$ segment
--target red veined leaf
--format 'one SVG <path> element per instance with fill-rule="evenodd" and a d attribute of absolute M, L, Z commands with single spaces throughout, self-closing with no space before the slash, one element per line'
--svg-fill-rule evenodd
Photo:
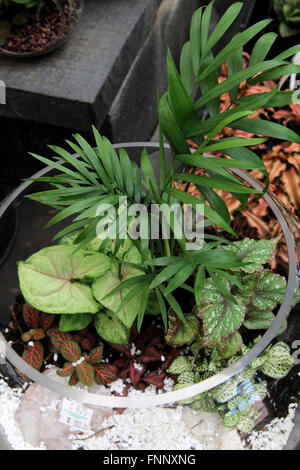
<path fill-rule="evenodd" d="M 76 373 L 79 380 L 85 385 L 89 386 L 93 383 L 94 377 L 94 370 L 92 365 L 85 361 L 77 366 L 76 367 Z"/>
<path fill-rule="evenodd" d="M 65 340 L 62 344 L 60 348 L 60 351 L 64 358 L 68 361 L 73 363 L 78 361 L 80 359 L 81 355 L 81 351 L 80 347 L 77 342 L 76 342 L 72 340 Z"/>
<path fill-rule="evenodd" d="M 48 330 L 51 326 L 55 318 L 55 315 L 51 314 L 41 313 L 39 322 L 39 326 L 45 330 Z"/>
<path fill-rule="evenodd" d="M 117 380 L 117 376 L 116 375 L 110 368 L 103 364 L 99 364 L 97 365 L 93 365 L 94 371 L 95 371 L 95 375 L 94 379 L 97 384 L 102 385 L 106 385 L 113 382 Z"/>
<path fill-rule="evenodd" d="M 110 346 L 114 349 L 120 352 L 125 352 L 129 351 L 129 345 L 125 344 L 109 343 Z"/>
<path fill-rule="evenodd" d="M 143 381 L 149 384 L 155 385 L 158 388 L 162 389 L 164 385 L 164 380 L 167 374 L 165 372 L 161 374 L 158 374 L 154 372 L 152 372 L 147 375 L 147 376 L 142 378 Z"/>
<path fill-rule="evenodd" d="M 53 344 L 50 344 L 50 349 L 51 353 L 55 354 L 56 352 L 56 354 L 60 353 L 60 349 L 55 347 Z"/>
<path fill-rule="evenodd" d="M 69 380 L 68 384 L 71 386 L 72 386 L 76 385 L 79 381 L 78 376 L 77 378 L 76 369 L 72 374 Z"/>
<path fill-rule="evenodd" d="M 117 376 L 118 376 L 118 371 L 119 373 L 118 367 L 114 366 L 116 365 L 109 364 L 104 365 Z"/>
<path fill-rule="evenodd" d="M 45 338 L 45 333 L 43 329 L 44 328 L 37 328 L 35 329 L 31 329 L 29 332 L 30 335 L 32 339 L 36 340 L 40 340 Z"/>
<path fill-rule="evenodd" d="M 61 331 L 57 328 L 50 328 L 47 333 L 49 336 L 53 345 L 56 349 L 60 349 L 61 346 L 64 341 L 69 340 L 72 338 L 70 334 Z"/>
<path fill-rule="evenodd" d="M 83 350 L 90 351 L 92 348 L 92 346 L 89 339 L 87 338 L 81 338 L 80 342 Z"/>
<path fill-rule="evenodd" d="M 72 375 L 75 370 L 75 368 L 72 363 L 68 362 L 67 361 L 64 365 L 63 369 L 61 369 L 57 371 L 57 375 L 61 376 L 62 377 L 66 377 Z"/>
<path fill-rule="evenodd" d="M 27 362 L 30 366 L 37 370 L 39 370 L 41 367 L 43 363 L 44 353 L 44 349 L 40 341 L 34 341 L 32 346 L 26 346 L 22 356 L 23 360 Z"/>
<path fill-rule="evenodd" d="M 130 361 L 129 375 L 133 386 L 136 387 L 140 380 L 142 376 L 145 371 L 146 367 L 144 364 L 137 364 L 133 362 L 135 361 Z"/>
<path fill-rule="evenodd" d="M 29 327 L 33 328 L 37 328 L 39 325 L 39 321 L 40 311 L 30 306 L 29 304 L 25 303 L 23 307 L 23 317 L 25 322 Z"/>
<path fill-rule="evenodd" d="M 89 363 L 93 364 L 101 362 L 103 353 L 103 346 L 101 343 L 101 345 L 91 350 L 90 354 L 89 355 L 88 362 L 91 362 Z"/>
<path fill-rule="evenodd" d="M 130 351 L 130 347 L 129 344 L 122 344 L 110 343 L 110 347 L 111 346 L 118 351 L 121 352 L 125 353 Z"/>

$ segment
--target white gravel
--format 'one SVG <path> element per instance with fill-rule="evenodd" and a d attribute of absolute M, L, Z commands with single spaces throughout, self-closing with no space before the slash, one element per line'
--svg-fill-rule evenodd
<path fill-rule="evenodd" d="M 91 450 L 141 450 L 204 450 L 206 446 L 192 435 L 182 420 L 182 413 L 183 407 L 173 408 L 159 408 L 140 410 L 132 410 L 128 409 L 122 414 L 116 413 L 104 423 L 103 428 L 111 428 L 86 440 L 80 440 L 74 441 L 74 449 L 81 447 Z M 6 433 L 7 439 L 13 448 L 17 450 L 45 450 L 44 446 L 36 448 L 25 442 L 19 429 L 14 419 L 14 414 L 18 407 L 22 393 L 20 389 L 12 390 L 0 376 L 0 424 Z M 288 416 L 284 419 L 275 419 L 261 431 L 252 433 L 248 438 L 245 447 L 255 450 L 281 450 L 286 444 L 293 427 L 293 421 L 296 410 L 296 405 L 290 405 Z M 110 389 L 121 392 L 123 384 L 118 380 Z M 155 393 L 155 387 L 149 386 L 144 393 L 151 394 Z M 165 381 L 165 392 L 172 387 L 172 381 Z M 143 392 L 131 389 L 128 396 L 135 395 Z"/>
<path fill-rule="evenodd" d="M 277 418 L 272 421 L 262 430 L 257 432 L 253 431 L 247 440 L 248 445 L 251 449 L 256 450 L 279 450 L 284 448 L 287 443 L 290 434 L 294 426 L 294 420 L 297 408 L 297 404 L 291 404 L 289 407 L 289 412 L 287 417 L 282 419 Z"/>

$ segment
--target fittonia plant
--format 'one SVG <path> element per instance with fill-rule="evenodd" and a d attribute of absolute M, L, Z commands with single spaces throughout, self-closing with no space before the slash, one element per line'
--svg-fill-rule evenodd
<path fill-rule="evenodd" d="M 174 347 L 190 344 L 195 354 L 204 353 L 197 371 L 187 370 L 185 377 L 180 377 L 178 387 L 212 375 L 244 350 L 244 332 L 250 329 L 267 329 L 274 319 L 274 310 L 284 298 L 286 279 L 271 271 L 268 264 L 278 240 L 236 240 L 228 209 L 215 190 L 227 190 L 245 206 L 249 194 L 264 195 L 247 186 L 226 169 L 260 170 L 266 177 L 265 192 L 268 188 L 268 174 L 262 160 L 247 147 L 264 142 L 265 138 L 227 138 L 219 140 L 216 134 L 226 126 L 270 137 L 300 143 L 300 137 L 291 130 L 278 124 L 252 118 L 252 114 L 262 106 L 282 106 L 292 102 L 292 93 L 273 88 L 272 92 L 240 97 L 244 83 L 256 83 L 300 71 L 300 67 L 287 61 L 299 48 L 292 48 L 273 59 L 265 60 L 277 35 L 267 33 L 257 40 L 248 65 L 243 64 L 243 47 L 269 24 L 269 20 L 262 21 L 238 34 L 214 58 L 213 49 L 237 17 L 244 4 L 234 3 L 209 35 L 212 3 L 197 10 L 192 19 L 190 39 L 183 47 L 179 73 L 169 51 L 167 60 L 168 76 L 168 90 L 159 101 L 160 145 L 160 176 L 156 179 L 147 150 L 142 151 L 139 168 L 122 148 L 118 154 L 110 142 L 94 128 L 95 148 L 79 135 L 67 143 L 74 155 L 64 148 L 52 146 L 53 160 L 33 154 L 35 158 L 57 170 L 55 175 L 34 179 L 40 182 L 49 183 L 52 189 L 28 196 L 33 200 L 43 203 L 58 211 L 45 227 L 51 226 L 68 218 L 74 217 L 55 237 L 60 244 L 43 249 L 18 265 L 20 286 L 26 301 L 34 308 L 52 315 L 61 315 L 60 328 L 64 331 L 92 325 L 104 341 L 118 345 L 127 344 L 132 326 L 141 328 L 145 315 L 157 315 L 165 329 L 165 342 Z M 175 238 L 176 225 L 173 219 L 169 238 L 156 239 L 108 237 L 104 240 L 97 238 L 96 229 L 102 218 L 96 210 L 101 203 L 119 207 L 120 199 L 126 199 L 128 206 L 143 203 L 148 210 L 154 203 L 169 209 L 175 202 L 183 208 L 189 203 L 193 209 L 190 220 L 196 220 L 196 206 L 201 202 L 204 209 L 205 224 L 211 227 L 204 233 L 202 250 L 188 251 L 186 237 Z M 220 113 L 220 95 L 230 92 L 231 104 L 224 113 Z M 228 66 L 228 79 L 218 83 L 218 69 L 225 61 Z M 164 135 L 171 147 L 172 163 L 167 167 L 163 139 Z M 189 184 L 194 184 L 201 193 L 200 199 L 188 193 Z M 213 235 L 212 226 L 217 226 L 227 233 L 226 238 Z M 192 154 L 187 141 L 191 137 L 200 147 Z M 205 153 L 219 151 L 226 157 L 206 158 Z M 148 222 L 149 234 L 153 221 L 148 211 L 141 224 Z M 175 188 L 178 179 L 187 183 L 185 192 Z M 123 214 L 119 209 L 116 219 L 119 226 L 124 225 Z M 159 220 L 161 233 L 166 233 L 165 219 L 161 216 Z M 124 221 L 126 230 L 133 223 L 130 217 Z M 206 108 L 206 120 L 198 113 Z M 195 173 L 197 167 L 203 170 L 201 175 Z"/>
<path fill-rule="evenodd" d="M 285 343 L 280 342 L 268 347 L 263 354 L 251 362 L 249 366 L 241 373 L 210 391 L 182 401 L 181 404 L 188 405 L 195 410 L 202 409 L 209 412 L 219 412 L 223 418 L 223 424 L 230 427 L 235 425 L 241 432 L 249 433 L 253 428 L 260 414 L 260 409 L 255 410 L 253 403 L 262 401 L 267 396 L 267 381 L 262 376 L 278 379 L 286 376 L 293 366 L 293 361 L 289 348 Z M 249 351 L 249 347 L 242 346 L 239 352 L 227 360 L 214 349 L 203 349 L 202 343 L 197 342 L 192 344 L 191 350 L 192 354 L 190 358 L 186 356 L 180 356 L 173 361 L 169 369 L 170 373 L 178 375 L 178 382 L 174 387 L 174 391 L 192 385 L 213 375 L 228 366 Z"/>

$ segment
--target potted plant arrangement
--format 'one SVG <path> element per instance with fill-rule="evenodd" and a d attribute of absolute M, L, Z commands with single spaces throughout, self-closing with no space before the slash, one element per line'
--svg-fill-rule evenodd
<path fill-rule="evenodd" d="M 256 41 L 248 65 L 243 69 L 243 47 L 269 24 L 269 19 L 259 22 L 238 35 L 214 58 L 212 50 L 237 17 L 243 3 L 235 3 L 226 12 L 209 36 L 213 2 L 193 13 L 190 38 L 183 47 L 179 72 L 169 51 L 167 60 L 168 91 L 160 98 L 158 108 L 160 132 L 159 157 L 159 179 L 155 175 L 152 161 L 145 147 L 141 154 L 140 167 L 130 159 L 125 149 L 116 150 L 113 145 L 94 128 L 95 148 L 79 135 L 67 143 L 71 151 L 52 145 L 53 159 L 32 155 L 49 167 L 42 176 L 33 178 L 34 184 L 47 184 L 52 188 L 29 195 L 30 200 L 47 205 L 55 212 L 47 227 L 64 222 L 64 226 L 55 235 L 56 244 L 45 247 L 18 263 L 19 284 L 22 295 L 14 309 L 6 339 L 13 339 L 25 362 L 40 372 L 49 364 L 55 364 L 58 376 L 69 377 L 69 385 L 109 385 L 121 378 L 126 386 L 122 393 L 125 397 L 130 386 L 144 392 L 149 383 L 161 391 L 166 378 L 173 380 L 174 386 L 169 400 L 158 394 L 157 403 L 176 402 L 190 407 L 220 413 L 225 426 L 235 426 L 243 433 L 248 434 L 259 420 L 261 410 L 254 405 L 267 397 L 269 379 L 278 379 L 288 374 L 293 366 L 289 345 L 279 341 L 269 345 L 270 341 L 285 329 L 288 312 L 300 300 L 296 279 L 296 258 L 293 238 L 285 221 L 280 223 L 290 235 L 289 248 L 290 271 L 288 280 L 273 270 L 270 264 L 280 237 L 260 240 L 238 237 L 232 227 L 228 207 L 217 191 L 226 191 L 245 208 L 249 197 L 266 198 L 272 206 L 272 197 L 268 195 L 269 177 L 264 162 L 248 147 L 264 143 L 266 135 L 300 144 L 300 138 L 295 132 L 278 124 L 253 118 L 253 113 L 262 106 L 283 106 L 292 102 L 292 93 L 275 87 L 271 91 L 244 97 L 241 93 L 245 86 L 300 71 L 300 67 L 287 61 L 300 47 L 293 47 L 271 60 L 265 59 L 276 37 L 267 33 Z M 265 137 L 216 137 L 224 127 L 256 133 Z M 265 185 L 248 178 L 246 170 L 256 170 L 265 176 Z M 225 92 L 230 92 L 230 102 L 226 110 L 220 113 L 220 99 Z M 226 61 L 229 75 L 219 84 L 218 69 Z M 167 163 L 164 136 L 170 144 L 171 162 Z M 21 369 L 23 376 L 36 377 L 24 363 Z M 206 107 L 207 119 L 201 120 L 199 109 Z M 198 198 L 189 192 L 191 184 L 198 189 Z M 198 148 L 193 152 L 187 140 L 191 138 Z M 207 155 L 216 151 L 222 153 L 218 158 Z M 118 403 L 127 403 L 123 397 Z"/>
<path fill-rule="evenodd" d="M 17 58 L 31 57 L 44 54 L 54 50 L 65 42 L 70 32 L 76 23 L 83 7 L 83 0 L 1 0 L 0 5 L 0 50 L 2 54 L 8 55 Z"/>

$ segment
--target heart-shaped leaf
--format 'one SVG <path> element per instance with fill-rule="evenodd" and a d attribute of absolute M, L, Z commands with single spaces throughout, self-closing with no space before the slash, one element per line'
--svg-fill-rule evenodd
<path fill-rule="evenodd" d="M 89 365 L 89 363 L 85 361 L 80 364 L 76 366 L 76 373 L 78 378 L 83 384 L 88 386 L 92 385 L 94 378 L 94 369 L 90 363 Z"/>
<path fill-rule="evenodd" d="M 27 303 L 25 303 L 23 307 L 23 316 L 24 320 L 27 325 L 28 326 L 32 328 L 36 328 L 40 325 L 39 324 L 40 311 L 32 307 Z"/>
<path fill-rule="evenodd" d="M 48 313 L 70 314 L 83 313 L 95 313 L 99 310 L 99 306 L 93 297 L 90 286 L 85 283 L 79 281 L 94 279 L 102 275 L 110 269 L 111 262 L 108 257 L 100 253 L 96 253 L 80 250 L 75 252 L 73 247 L 62 245 L 58 245 L 43 249 L 31 256 L 24 262 L 18 262 L 18 270 L 20 286 L 22 293 L 32 306 Z"/>
<path fill-rule="evenodd" d="M 248 329 L 268 329 L 270 325 L 271 325 L 275 318 L 274 314 L 271 311 L 267 310 L 260 310 L 253 307 L 249 307 L 247 311 L 246 316 L 244 323 L 244 326 Z"/>
<path fill-rule="evenodd" d="M 219 356 L 220 356 L 225 359 L 229 358 L 235 355 L 241 348 L 243 344 L 243 341 L 241 336 L 239 332 L 235 332 L 235 333 L 219 343 L 217 348 Z"/>
<path fill-rule="evenodd" d="M 88 314 L 82 313 L 84 314 L 77 314 L 69 315 L 65 314 L 61 315 L 59 325 L 59 329 L 64 332 L 75 331 L 81 330 L 82 329 L 89 325 L 93 318 L 93 314 Z"/>
<path fill-rule="evenodd" d="M 112 264 L 111 270 L 92 283 L 92 291 L 96 300 L 105 307 L 113 312 L 117 312 L 122 302 L 126 296 L 132 289 L 136 288 L 136 284 L 132 287 L 127 287 L 111 295 L 107 296 L 111 291 L 125 281 L 137 276 L 141 276 L 143 272 L 126 263 L 127 262 L 136 264 L 140 262 L 140 255 L 138 251 L 131 249 L 125 256 L 121 271 L 118 263 L 114 262 Z M 143 296 L 143 292 L 140 288 L 140 292 L 127 302 L 117 315 L 124 325 L 130 328 L 137 316 Z"/>
<path fill-rule="evenodd" d="M 60 348 L 60 351 L 62 355 L 67 361 L 72 363 L 76 362 L 80 359 L 81 355 L 81 350 L 79 344 L 72 340 L 65 340 L 62 344 Z"/>
<path fill-rule="evenodd" d="M 210 346 L 223 340 L 237 331 L 240 327 L 244 319 L 246 307 L 243 304 L 242 298 L 239 296 L 235 296 L 236 304 L 223 296 L 215 287 L 212 281 L 209 279 L 204 287 L 202 301 L 198 313 L 203 322 L 204 334 L 203 345 Z"/>
<path fill-rule="evenodd" d="M 33 345 L 31 346 L 27 345 L 25 349 L 22 356 L 23 360 L 27 362 L 30 366 L 37 370 L 39 370 L 41 367 L 43 363 L 44 353 L 44 349 L 42 343 L 39 341 L 34 341 Z"/>
<path fill-rule="evenodd" d="M 276 274 L 271 271 L 265 270 L 260 274 L 257 287 L 252 302 L 253 306 L 261 310 L 273 310 L 277 304 L 282 302 L 285 294 L 286 288 L 286 282 L 284 278 Z"/>
<path fill-rule="evenodd" d="M 57 373 L 59 376 L 64 377 L 70 376 L 75 370 L 75 368 L 72 363 L 66 362 L 64 365 L 63 369 L 58 370 Z"/>
<path fill-rule="evenodd" d="M 95 364 L 101 362 L 103 354 L 103 345 L 101 345 L 93 349 L 92 350 L 89 355 L 88 362 L 92 363 L 90 364 Z"/>
<path fill-rule="evenodd" d="M 128 342 L 129 338 L 130 331 L 116 316 L 113 312 L 107 311 L 98 313 L 95 317 L 95 327 L 97 332 L 103 339 L 109 343 L 119 344 L 123 345 L 123 344 Z"/>
<path fill-rule="evenodd" d="M 257 241 L 249 238 L 246 238 L 241 241 L 235 242 L 233 244 L 227 245 L 224 249 L 234 252 L 244 263 L 248 264 L 241 268 L 233 269 L 234 270 L 241 270 L 245 272 L 249 273 L 261 270 L 263 265 L 273 257 L 273 252 L 279 239 L 267 240 L 261 240 Z"/>
<path fill-rule="evenodd" d="M 99 365 L 94 365 L 93 367 L 95 374 L 94 379 L 97 384 L 102 385 L 106 385 L 113 382 L 117 380 L 117 377 L 115 373 L 107 366 L 103 364 Z"/>

